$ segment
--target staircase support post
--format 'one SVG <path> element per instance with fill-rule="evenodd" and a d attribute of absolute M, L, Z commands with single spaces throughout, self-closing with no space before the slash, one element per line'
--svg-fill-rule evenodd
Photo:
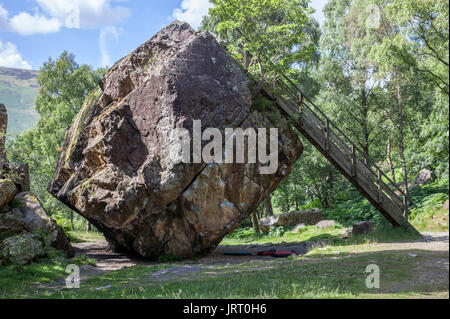
<path fill-rule="evenodd" d="M 328 118 L 326 120 L 326 125 L 324 129 L 325 131 L 325 150 L 328 152 L 330 149 L 330 122 Z"/>
<path fill-rule="evenodd" d="M 352 144 L 352 148 L 351 163 L 351 173 L 352 177 L 356 177 L 356 151 L 355 146 L 356 145 Z"/>
<path fill-rule="evenodd" d="M 408 208 L 408 201 L 405 195 L 403 195 L 403 203 L 404 217 L 406 222 L 408 222 L 409 215 Z"/>
<path fill-rule="evenodd" d="M 382 181 L 381 172 L 382 171 L 378 170 L 378 182 L 377 180 L 378 184 L 378 202 L 381 203 L 382 201 Z"/>

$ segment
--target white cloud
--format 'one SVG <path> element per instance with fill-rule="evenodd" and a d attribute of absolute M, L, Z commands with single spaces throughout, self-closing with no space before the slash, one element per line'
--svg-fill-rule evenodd
<path fill-rule="evenodd" d="M 175 19 L 187 22 L 194 28 L 197 29 L 201 24 L 203 17 L 207 15 L 209 9 L 213 5 L 207 0 L 183 0 L 181 4 L 181 8 L 175 9 L 172 14 Z"/>
<path fill-rule="evenodd" d="M 101 65 L 104 67 L 112 67 L 112 60 L 108 49 L 111 44 L 117 44 L 119 36 L 123 31 L 121 28 L 117 28 L 113 26 L 108 26 L 101 29 L 99 39 L 99 43 L 101 54 Z"/>
<path fill-rule="evenodd" d="M 48 18 L 39 14 L 31 15 L 25 12 L 22 12 L 10 19 L 10 28 L 15 32 L 21 35 L 28 35 L 40 33 L 51 33 L 59 31 L 61 24 L 59 20 L 54 18 Z"/>
<path fill-rule="evenodd" d="M 18 51 L 16 46 L 10 42 L 3 43 L 0 39 L 0 66 L 16 68 L 27 69 L 31 69 L 31 65 L 26 61 L 22 57 Z"/>
<path fill-rule="evenodd" d="M 121 6 L 113 7 L 111 5 L 112 0 L 36 0 L 43 11 L 49 15 L 65 22 L 68 16 L 73 13 L 76 8 L 80 15 L 80 24 L 81 28 L 96 28 L 105 25 L 113 25 L 121 22 L 129 18 L 131 14 L 130 9 Z"/>
<path fill-rule="evenodd" d="M 112 7 L 110 2 L 117 2 L 117 0 L 35 0 L 38 6 L 33 14 L 26 12 L 21 12 L 9 19 L 7 10 L 0 4 L 0 27 L 23 35 L 29 35 L 39 33 L 50 33 L 59 31 L 62 27 L 73 28 L 100 28 L 106 25 L 112 25 L 124 21 L 130 17 L 131 12 L 128 8 L 120 6 Z"/>

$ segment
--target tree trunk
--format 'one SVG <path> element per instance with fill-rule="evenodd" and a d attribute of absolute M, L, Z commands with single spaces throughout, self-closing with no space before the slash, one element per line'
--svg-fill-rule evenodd
<path fill-rule="evenodd" d="M 396 183 L 395 172 L 394 166 L 392 160 L 392 143 L 391 138 L 388 138 L 387 153 L 387 159 L 389 167 L 390 173 L 391 171 L 392 179 L 393 183 Z"/>
<path fill-rule="evenodd" d="M 295 207 L 295 211 L 298 211 L 299 209 L 299 203 L 297 197 L 297 188 L 296 183 L 293 183 L 294 193 L 294 199 Z"/>
<path fill-rule="evenodd" d="M 73 231 L 75 230 L 74 225 L 74 220 L 73 211 L 70 212 L 71 229 Z"/>
<path fill-rule="evenodd" d="M 404 144 L 404 139 L 403 116 L 403 109 L 401 89 L 399 84 L 396 86 L 397 94 L 398 113 L 399 119 L 399 150 L 401 162 L 402 170 L 403 183 L 404 187 L 404 191 L 407 196 L 409 195 L 408 188 L 407 172 L 405 155 L 404 152 L 405 151 Z"/>
<path fill-rule="evenodd" d="M 88 234 L 91 230 L 91 223 L 90 225 L 89 221 L 86 220 L 86 231 Z"/>
<path fill-rule="evenodd" d="M 265 200 L 266 214 L 267 217 L 272 216 L 273 216 L 273 209 L 271 201 L 271 194 L 268 194 L 268 195 Z"/>
<path fill-rule="evenodd" d="M 369 109 L 367 103 L 367 98 L 365 88 L 365 81 L 362 87 L 361 92 L 361 96 L 362 110 L 361 112 L 363 117 L 362 121 L 363 139 L 362 147 L 364 159 L 366 164 L 368 164 L 369 154 L 369 136 L 368 119 L 368 115 Z"/>
<path fill-rule="evenodd" d="M 256 213 L 253 213 L 251 216 L 252 223 L 254 232 L 256 234 L 260 234 L 260 230 L 259 223 Z"/>

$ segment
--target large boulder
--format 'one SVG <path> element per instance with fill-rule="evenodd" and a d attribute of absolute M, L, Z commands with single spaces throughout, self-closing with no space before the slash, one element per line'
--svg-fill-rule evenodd
<path fill-rule="evenodd" d="M 29 263 L 45 255 L 45 252 L 43 243 L 40 239 L 39 235 L 29 233 L 25 233 L 7 238 L 0 243 L 0 264 L 6 264 L 13 263 L 19 265 L 24 265 Z"/>
<path fill-rule="evenodd" d="M 264 232 L 269 232 L 271 227 L 292 227 L 300 224 L 309 225 L 314 225 L 322 220 L 322 212 L 318 209 L 314 208 L 309 210 L 303 211 L 297 211 L 268 217 L 260 219 L 260 229 Z"/>
<path fill-rule="evenodd" d="M 427 169 L 422 169 L 418 174 L 417 179 L 416 177 L 415 184 L 418 185 L 425 185 L 433 183 L 436 179 L 437 178 L 436 176 L 431 170 Z"/>
<path fill-rule="evenodd" d="M 76 120 L 67 133 L 65 143 L 48 191 L 87 219 L 103 233 L 113 249 L 124 250 L 149 258 L 156 258 L 161 255 L 191 256 L 209 252 L 253 212 L 264 197 L 271 192 L 287 177 L 302 151 L 302 145 L 297 135 L 275 110 L 257 111 L 250 88 L 251 81 L 209 32 L 196 33 L 186 23 L 174 22 L 113 66 L 100 82 L 100 89 L 88 96 Z M 201 120 L 203 133 L 206 128 L 218 128 L 223 135 L 225 128 L 278 128 L 278 169 L 271 175 L 262 175 L 259 169 L 267 166 L 258 163 L 226 164 L 220 161 L 211 162 L 185 163 L 181 160 L 182 137 L 179 129 L 186 129 L 192 137 L 194 120 Z"/>

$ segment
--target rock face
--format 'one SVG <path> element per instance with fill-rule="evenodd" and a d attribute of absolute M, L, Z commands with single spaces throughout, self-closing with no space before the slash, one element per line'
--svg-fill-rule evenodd
<path fill-rule="evenodd" d="M 431 183 L 435 181 L 436 179 L 436 175 L 430 170 L 426 169 L 422 169 L 419 173 L 415 181 L 415 184 L 418 185 L 426 185 Z"/>
<path fill-rule="evenodd" d="M 314 208 L 306 211 L 299 211 L 267 217 L 260 220 L 260 227 L 263 232 L 268 232 L 270 229 L 270 227 L 277 227 L 281 226 L 286 227 L 292 227 L 300 224 L 309 225 L 314 225 L 322 220 L 322 212 L 318 209 Z"/>
<path fill-rule="evenodd" d="M 47 237 L 50 246 L 65 252 L 68 257 L 73 257 L 74 251 L 62 228 L 52 219 L 46 213 L 38 199 L 29 192 L 30 188 L 30 181 L 28 164 L 23 164 L 13 165 L 7 161 L 4 145 L 4 140 L 0 139 L 0 262 L 4 263 L 15 262 L 13 263 L 23 264 L 31 261 L 45 253 L 45 248 L 37 233 L 40 232 Z M 7 118 L 5 106 L 0 105 L 0 132 L 6 133 Z"/>
<path fill-rule="evenodd" d="M 32 233 L 39 230 L 48 236 L 51 246 L 59 250 L 65 251 L 70 256 L 74 256 L 74 251 L 65 235 L 63 228 L 56 223 L 51 217 L 49 217 L 43 208 L 37 197 L 28 192 L 24 192 L 17 195 L 15 198 L 18 203 L 19 208 L 15 209 L 16 214 L 21 213 L 19 221 L 23 221 L 25 230 Z"/>
<path fill-rule="evenodd" d="M 7 179 L 1 179 L 0 182 L 0 207 L 2 207 L 13 200 L 14 196 L 18 193 L 18 190 L 16 186 L 11 180 Z"/>
<path fill-rule="evenodd" d="M 264 115 L 254 107 L 248 78 L 209 32 L 195 33 L 186 23 L 174 22 L 113 66 L 100 82 L 101 89 L 91 94 L 86 100 L 76 120 L 67 133 L 64 148 L 57 165 L 54 177 L 48 188 L 49 192 L 87 219 L 103 233 L 113 249 L 124 250 L 149 258 L 156 258 L 161 255 L 191 256 L 209 252 L 230 232 L 249 216 L 268 193 L 273 191 L 290 172 L 291 167 L 302 153 L 301 141 L 279 114 Z M 177 128 L 187 129 L 192 136 L 194 120 L 202 120 L 202 129 L 217 128 L 223 133 L 225 128 L 279 128 L 278 147 L 278 170 L 272 175 L 260 175 L 261 164 L 183 163 L 180 157 L 181 137 Z"/>

